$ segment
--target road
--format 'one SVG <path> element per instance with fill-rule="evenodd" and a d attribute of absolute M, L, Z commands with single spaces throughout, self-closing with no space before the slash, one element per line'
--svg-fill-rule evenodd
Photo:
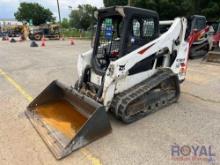
<path fill-rule="evenodd" d="M 132 124 L 126 125 L 116 120 L 109 112 L 109 116 L 113 130 L 112 133 L 100 139 L 73 153 L 69 156 L 59 161 L 56 160 L 33 128 L 31 124 L 24 114 L 26 107 L 32 98 L 36 97 L 51 81 L 57 79 L 68 85 L 72 85 L 77 79 L 77 73 L 76 69 L 77 59 L 77 55 L 90 49 L 90 41 L 84 41 L 76 40 L 75 45 L 71 46 L 68 41 L 46 41 L 46 47 L 31 48 L 29 41 L 24 42 L 10 43 L 7 41 L 0 41 L 0 165 L 13 164 L 29 164 L 36 165 L 40 164 L 51 165 L 58 164 L 85 165 L 89 164 L 98 165 L 141 165 L 148 164 L 152 165 L 185 164 L 212 164 L 205 159 L 197 160 L 189 160 L 173 159 L 172 154 L 172 145 L 185 146 L 198 146 L 200 151 L 203 145 L 207 149 L 211 145 L 212 152 L 216 155 L 212 157 L 215 164 L 220 164 L 220 71 L 220 65 L 215 65 L 202 62 L 199 60 L 190 61 L 186 80 L 181 86 L 182 92 L 178 102 L 162 110 L 148 116 Z M 196 159 L 202 157 L 197 155 Z"/>

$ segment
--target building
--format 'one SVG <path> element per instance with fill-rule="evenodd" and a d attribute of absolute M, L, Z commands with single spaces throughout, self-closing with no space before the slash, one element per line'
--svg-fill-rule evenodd
<path fill-rule="evenodd" d="M 3 28 L 7 26 L 11 26 L 22 25 L 22 22 L 20 22 L 14 19 L 0 19 L 0 30 L 1 32 Z"/>

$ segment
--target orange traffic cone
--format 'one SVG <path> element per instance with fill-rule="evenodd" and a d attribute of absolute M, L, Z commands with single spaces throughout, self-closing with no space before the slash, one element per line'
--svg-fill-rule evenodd
<path fill-rule="evenodd" d="M 74 39 L 72 37 L 70 40 L 70 45 L 74 45 L 75 43 L 74 44 Z"/>
<path fill-rule="evenodd" d="M 44 36 L 44 34 L 41 41 L 41 46 L 44 47 L 46 46 L 45 41 L 46 43 L 46 40 Z"/>
<path fill-rule="evenodd" d="M 24 38 L 25 37 L 21 35 L 19 39 L 19 42 L 21 42 L 25 40 Z"/>
<path fill-rule="evenodd" d="M 61 40 L 64 41 L 65 40 L 64 35 L 62 35 Z"/>

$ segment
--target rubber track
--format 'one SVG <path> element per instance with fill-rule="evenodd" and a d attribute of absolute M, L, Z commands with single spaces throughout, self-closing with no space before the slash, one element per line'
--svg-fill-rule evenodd
<path fill-rule="evenodd" d="M 146 111 L 133 117 L 128 116 L 126 111 L 129 104 L 142 97 L 146 95 L 148 95 L 145 97 L 149 97 L 149 100 L 153 100 L 156 102 L 161 101 L 159 100 L 165 98 L 169 99 L 169 96 L 164 96 L 164 92 L 158 99 L 158 95 L 154 97 L 153 94 L 150 94 L 151 91 L 161 83 L 167 80 L 172 79 L 174 80 L 175 84 L 175 95 L 174 99 L 172 99 L 166 102 L 166 104 L 163 104 L 163 107 L 177 101 L 179 97 L 180 92 L 178 79 L 177 75 L 173 73 L 170 69 L 164 68 L 162 69 L 158 69 L 158 71 L 153 75 L 149 78 L 145 80 L 131 88 L 115 96 L 112 102 L 110 110 L 114 113 L 116 117 L 126 123 L 130 123 L 142 118 L 148 114 L 152 112 L 155 112 L 158 108 L 159 107 L 154 107 L 149 110 Z"/>

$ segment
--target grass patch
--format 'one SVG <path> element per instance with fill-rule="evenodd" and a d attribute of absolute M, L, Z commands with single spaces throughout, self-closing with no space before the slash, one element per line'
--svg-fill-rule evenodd
<path fill-rule="evenodd" d="M 70 37 L 85 38 L 91 38 L 92 34 L 92 32 L 90 31 L 84 31 L 77 29 L 62 29 L 62 34 L 66 37 Z"/>

